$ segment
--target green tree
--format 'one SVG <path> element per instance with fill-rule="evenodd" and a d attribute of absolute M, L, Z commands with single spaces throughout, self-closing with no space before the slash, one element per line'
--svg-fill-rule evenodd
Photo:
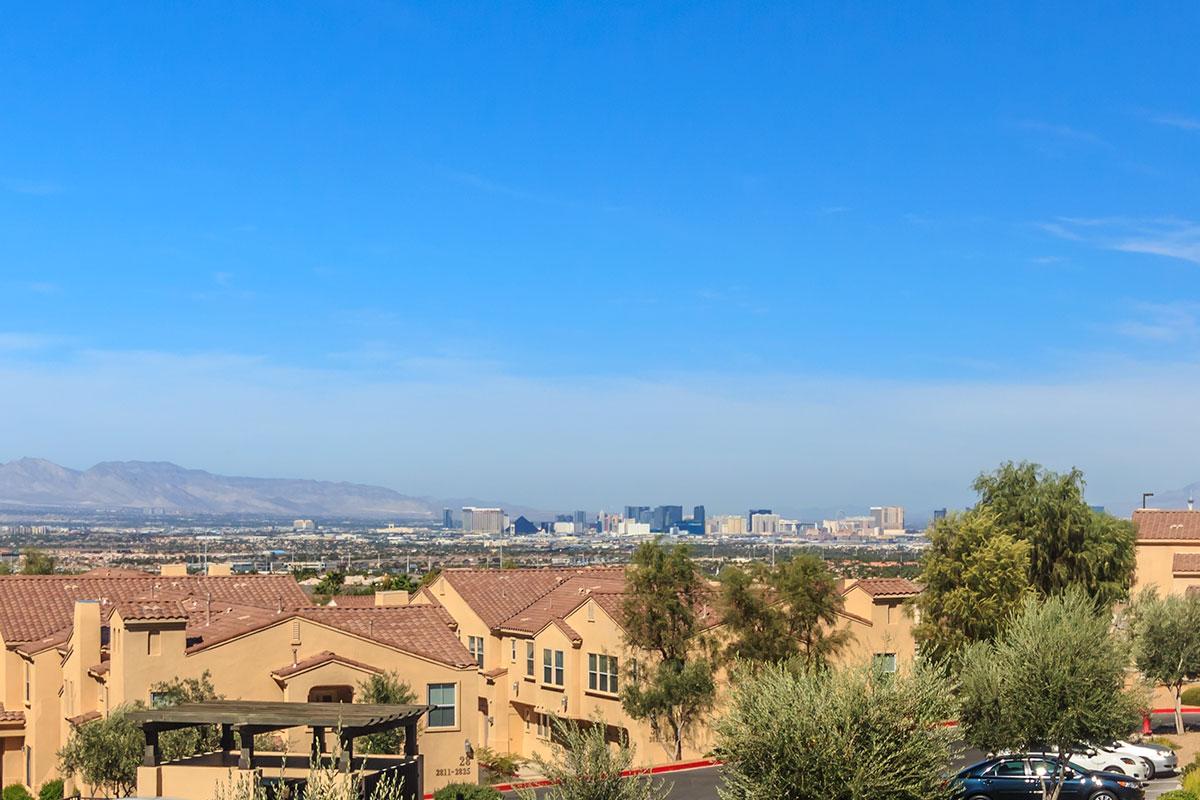
<path fill-rule="evenodd" d="M 1033 464 L 1007 462 L 993 472 L 981 474 L 972 485 L 980 497 L 973 509 L 938 522 L 930 531 L 931 546 L 922 560 L 921 581 L 926 588 L 915 602 L 922 618 L 915 632 L 924 652 L 936 658 L 951 657 L 969 642 L 989 640 L 1028 593 L 1046 597 L 1076 586 L 1104 607 L 1127 597 L 1135 566 L 1134 533 L 1130 522 L 1092 511 L 1085 503 L 1083 473 L 1075 469 L 1060 475 Z"/>
<path fill-rule="evenodd" d="M 405 591 L 410 593 L 417 590 L 417 583 L 410 575 L 403 573 L 391 573 L 375 584 L 375 591 Z"/>
<path fill-rule="evenodd" d="M 1139 670 L 1147 679 L 1172 689 L 1175 701 L 1175 722 L 1177 734 L 1183 735 L 1182 697 L 1184 684 L 1200 676 L 1200 596 L 1169 595 L 1161 599 L 1153 588 L 1138 596 L 1130 611 L 1131 630 L 1134 647 L 1134 659 Z"/>
<path fill-rule="evenodd" d="M 1084 499 L 1085 484 L 1082 472 L 1074 468 L 1064 474 L 1055 473 L 1032 463 L 1007 462 L 994 472 L 981 474 L 972 486 L 979 495 L 978 508 L 990 509 L 996 516 L 997 530 L 1030 543 L 1030 579 L 1034 588 L 1044 597 L 1077 585 L 1105 607 L 1127 598 L 1135 565 L 1135 536 L 1131 522 L 1092 511 Z"/>
<path fill-rule="evenodd" d="M 921 644 L 923 654 L 933 660 L 942 661 L 955 655 L 968 643 L 993 639 L 1032 589 L 1029 580 L 1030 543 L 996 531 L 996 516 L 986 509 L 950 515 L 936 523 L 929 532 L 930 545 L 924 557 L 921 580 L 925 588 L 916 600 L 920 620 L 914 629 L 914 635 Z"/>
<path fill-rule="evenodd" d="M 27 548 L 22 552 L 23 558 L 22 574 L 31 575 L 44 575 L 54 573 L 56 566 L 56 558 L 36 548 Z"/>
<path fill-rule="evenodd" d="M 774 568 L 758 566 L 749 571 L 736 566 L 727 567 L 721 574 L 722 611 L 726 629 L 735 637 L 726 647 L 727 656 L 763 662 L 775 662 L 797 659 L 806 666 L 822 666 L 844 649 L 852 637 L 848 630 L 834 628 L 844 605 L 837 578 L 820 558 L 811 554 L 801 554 Z"/>
<path fill-rule="evenodd" d="M 718 791 L 722 800 L 759 800 L 763 798 L 787 798 L 791 800 L 932 800 L 946 797 L 942 778 L 955 734 L 942 723 L 956 714 L 950 685 L 944 671 L 922 662 L 894 674 L 866 665 L 842 669 L 791 669 L 782 664 L 736 673 L 727 711 L 716 721 L 717 744 L 714 753 L 723 763 L 724 787 Z"/>
<path fill-rule="evenodd" d="M 408 683 L 402 680 L 398 672 L 376 673 L 358 685 L 357 702 L 369 704 L 412 704 L 416 698 Z M 367 735 L 358 739 L 358 744 L 363 753 L 390 754 L 401 753 L 404 741 L 403 732 L 397 729 Z"/>
<path fill-rule="evenodd" d="M 206 670 L 199 678 L 175 678 L 169 681 L 157 682 L 151 686 L 152 706 L 157 708 L 222 699 L 213 686 L 210 672 Z M 218 749 L 220 740 L 219 730 L 213 725 L 206 728 L 185 728 L 160 734 L 160 747 L 163 759 L 168 761 Z"/>
<path fill-rule="evenodd" d="M 74 729 L 67 743 L 58 753 L 61 772 L 68 777 L 78 777 L 95 791 L 103 792 L 105 797 L 128 797 L 136 788 L 137 768 L 142 762 L 145 740 L 140 726 L 125 716 L 131 707 L 120 707 L 107 717 L 82 724 Z"/>
<path fill-rule="evenodd" d="M 650 656 L 629 665 L 622 695 L 622 705 L 632 717 L 649 721 L 653 730 L 671 736 L 675 760 L 682 758 L 683 741 L 690 728 L 713 703 L 715 693 L 714 664 L 710 649 L 700 636 L 703 626 L 699 613 L 700 607 L 706 604 L 710 590 L 691 558 L 686 544 L 679 544 L 667 549 L 656 541 L 642 543 L 635 552 L 627 576 L 627 591 L 623 609 L 623 624 L 626 642 L 632 648 Z"/>
<path fill-rule="evenodd" d="M 960 674 L 961 725 L 965 741 L 987 752 L 1045 750 L 1058 754 L 1060 761 L 1096 742 L 1107 742 L 1129 733 L 1146 704 L 1145 694 L 1126 687 L 1126 669 L 1130 662 L 1127 646 L 1113 629 L 1111 615 L 1079 588 L 1074 588 L 1063 594 L 1044 599 L 1027 597 L 1018 612 L 994 642 L 977 642 L 964 649 Z M 1066 772 L 1059 768 L 1042 787 L 1046 800 L 1058 799 Z"/>
<path fill-rule="evenodd" d="M 615 747 L 611 746 L 607 736 L 607 726 L 601 721 L 583 723 L 555 718 L 552 722 L 555 730 L 553 758 L 535 754 L 532 761 L 537 771 L 551 782 L 551 786 L 542 790 L 526 789 L 519 792 L 520 800 L 536 800 L 539 796 L 545 800 L 653 800 L 666 797 L 670 790 L 660 781 L 647 774 L 623 776 L 635 766 L 635 749 L 623 738 L 618 740 Z"/>
<path fill-rule="evenodd" d="M 335 570 L 325 574 L 314 588 L 314 593 L 318 595 L 334 595 L 340 592 L 344 584 L 345 578 L 345 573 Z"/>

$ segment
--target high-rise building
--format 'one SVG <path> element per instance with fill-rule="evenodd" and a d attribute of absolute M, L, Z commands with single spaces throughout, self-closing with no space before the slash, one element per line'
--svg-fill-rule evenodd
<path fill-rule="evenodd" d="M 496 508 L 462 507 L 462 528 L 464 532 L 473 533 L 501 533 L 505 526 L 503 509 Z"/>
<path fill-rule="evenodd" d="M 780 521 L 780 516 L 769 512 L 763 513 L 753 513 L 750 518 L 750 534 L 774 534 L 778 532 L 778 525 Z"/>
<path fill-rule="evenodd" d="M 638 506 L 628 505 L 624 507 L 624 517 L 626 520 L 639 521 L 641 520 L 641 515 L 650 510 L 648 506 Z"/>
<path fill-rule="evenodd" d="M 933 519 L 935 522 L 942 519 L 946 518 L 947 514 L 947 510 L 945 507 L 940 509 L 935 509 L 933 512 Z"/>
<path fill-rule="evenodd" d="M 720 535 L 744 535 L 746 531 L 747 521 L 745 517 L 738 515 L 719 515 L 708 519 L 706 526 L 709 532 Z"/>
<path fill-rule="evenodd" d="M 580 510 L 576 510 L 574 513 L 574 517 L 573 521 L 575 526 L 575 533 L 579 534 L 585 532 L 587 528 L 587 512 Z"/>
<path fill-rule="evenodd" d="M 663 505 L 655 508 L 652 513 L 651 530 L 657 532 L 665 532 L 678 525 L 682 522 L 683 516 L 682 506 L 676 505 Z"/>
<path fill-rule="evenodd" d="M 747 530 L 753 532 L 753 517 L 760 514 L 765 515 L 769 515 L 773 513 L 771 509 L 762 508 L 764 509 L 750 509 L 747 514 L 746 518 L 747 522 Z"/>
<path fill-rule="evenodd" d="M 904 519 L 904 508 L 897 506 L 883 506 L 879 507 L 871 507 L 870 512 L 871 516 L 874 520 L 876 528 L 883 530 L 901 530 L 905 528 Z"/>
<path fill-rule="evenodd" d="M 694 522 L 698 523 L 700 524 L 702 531 L 706 521 L 706 516 L 705 507 L 701 505 L 694 506 L 692 518 Z"/>
<path fill-rule="evenodd" d="M 444 508 L 442 515 L 442 527 L 446 529 L 450 529 L 454 528 L 453 514 L 450 508 Z"/>
<path fill-rule="evenodd" d="M 311 532 L 317 529 L 316 523 L 310 519 L 297 519 L 293 521 L 293 531 L 304 531 Z"/>

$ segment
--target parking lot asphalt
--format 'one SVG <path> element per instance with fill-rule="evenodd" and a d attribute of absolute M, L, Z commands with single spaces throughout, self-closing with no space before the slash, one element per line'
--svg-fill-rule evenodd
<path fill-rule="evenodd" d="M 665 795 L 670 800 L 718 800 L 718 788 L 721 784 L 720 767 L 707 767 L 669 774 L 662 776 L 664 787 L 669 787 L 669 794 Z M 1146 800 L 1155 800 L 1166 792 L 1180 788 L 1181 784 L 1178 776 L 1151 781 L 1146 792 Z M 516 798 L 517 794 L 506 794 L 505 798 Z M 539 793 L 537 797 L 542 798 L 545 794 Z"/>

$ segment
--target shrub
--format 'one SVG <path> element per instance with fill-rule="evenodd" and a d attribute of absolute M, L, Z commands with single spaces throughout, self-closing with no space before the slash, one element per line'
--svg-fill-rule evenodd
<path fill-rule="evenodd" d="M 56 779 L 47 782 L 39 789 L 38 800 L 63 800 L 64 792 L 63 781 L 60 779 Z"/>
<path fill-rule="evenodd" d="M 501 800 L 501 796 L 498 791 L 490 787 L 464 783 L 455 783 L 446 786 L 434 793 L 434 800 L 456 800 L 461 796 L 462 800 Z"/>
<path fill-rule="evenodd" d="M 510 780 L 516 776 L 523 762 L 519 757 L 508 753 L 498 753 L 486 747 L 476 748 L 476 759 L 480 767 L 484 771 L 487 783 L 504 782 Z"/>
<path fill-rule="evenodd" d="M 829 798 L 934 798 L 942 791 L 942 774 L 950 758 L 951 739 L 957 734 L 940 724 L 954 715 L 954 705 L 948 678 L 936 667 L 922 662 L 892 675 L 866 666 L 822 671 L 793 671 L 783 666 L 740 672 L 733 681 L 727 711 L 715 724 L 718 742 L 714 755 L 724 761 L 725 788 L 721 792 L 722 800 L 745 800 L 785 797 L 795 800 L 825 800 Z"/>
<path fill-rule="evenodd" d="M 0 796 L 4 800 L 33 800 L 32 796 L 26 788 L 20 784 L 14 783 L 4 788 Z"/>
<path fill-rule="evenodd" d="M 1180 769 L 1180 774 L 1183 776 L 1187 776 L 1194 772 L 1196 772 L 1198 767 L 1200 767 L 1200 753 L 1190 762 L 1183 765 Z"/>
<path fill-rule="evenodd" d="M 1144 739 L 1143 741 L 1148 744 L 1163 746 L 1175 751 L 1180 750 L 1180 745 L 1168 736 L 1159 736 L 1152 736 Z"/>
<path fill-rule="evenodd" d="M 1200 686 L 1193 686 L 1183 691 L 1181 695 L 1181 703 L 1185 706 L 1200 706 Z"/>
<path fill-rule="evenodd" d="M 1200 800 L 1195 793 L 1184 789 L 1180 789 L 1167 792 L 1159 796 L 1159 800 Z"/>
<path fill-rule="evenodd" d="M 616 736 L 616 747 L 610 746 L 609 728 L 599 719 L 588 723 L 553 718 L 554 755 L 550 760 L 536 753 L 531 761 L 537 770 L 552 784 L 543 794 L 530 789 L 520 789 L 519 800 L 651 800 L 660 800 L 669 794 L 671 788 L 647 774 L 628 775 L 635 762 L 635 752 L 624 735 Z"/>
<path fill-rule="evenodd" d="M 1200 796 L 1200 771 L 1194 769 L 1183 776 L 1182 783 L 1183 790 L 1191 792 Z"/>

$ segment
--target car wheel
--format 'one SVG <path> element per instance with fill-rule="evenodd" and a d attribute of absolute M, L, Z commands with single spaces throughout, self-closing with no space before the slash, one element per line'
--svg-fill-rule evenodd
<path fill-rule="evenodd" d="M 967 800 L 988 800 L 990 799 L 983 795 L 976 795 L 971 797 Z"/>
<path fill-rule="evenodd" d="M 1123 769 L 1117 766 L 1112 766 L 1104 768 L 1104 772 L 1121 774 L 1124 775 L 1125 773 Z"/>
<path fill-rule="evenodd" d="M 1147 772 L 1147 780 L 1153 780 L 1156 776 L 1156 769 L 1154 763 L 1148 758 L 1143 758 L 1142 760 L 1146 766 Z"/>
<path fill-rule="evenodd" d="M 1091 796 L 1090 800 L 1117 800 L 1116 796 L 1108 790 L 1102 790 Z"/>

